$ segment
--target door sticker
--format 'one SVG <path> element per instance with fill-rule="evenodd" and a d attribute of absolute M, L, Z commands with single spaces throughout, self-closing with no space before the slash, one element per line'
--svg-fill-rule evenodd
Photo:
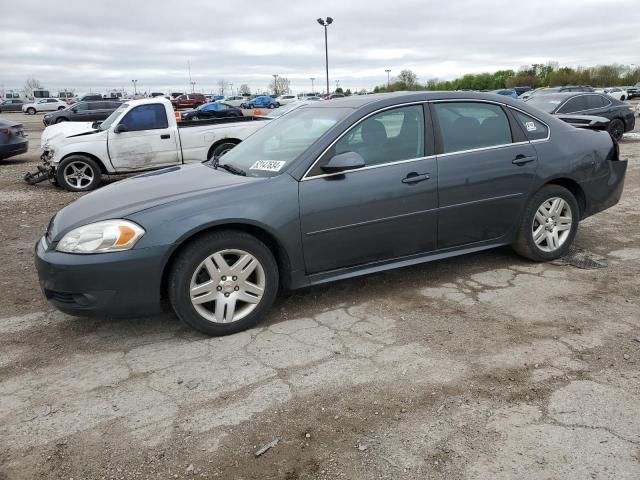
<path fill-rule="evenodd" d="M 532 131 L 536 131 L 537 129 L 534 122 L 532 121 L 528 122 L 527 121 L 525 125 L 527 130 L 527 131 L 532 132 Z"/>
<path fill-rule="evenodd" d="M 276 172 L 278 171 L 285 165 L 286 161 L 268 160 L 258 160 L 249 168 L 252 170 L 260 170 Z"/>

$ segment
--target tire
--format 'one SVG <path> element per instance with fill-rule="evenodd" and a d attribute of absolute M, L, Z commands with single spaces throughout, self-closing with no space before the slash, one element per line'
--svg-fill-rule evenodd
<path fill-rule="evenodd" d="M 61 106 L 56 109 L 59 111 L 63 110 L 67 107 Z"/>
<path fill-rule="evenodd" d="M 626 99 L 627 98 L 623 95 L 622 94 L 621 101 L 625 101 Z"/>
<path fill-rule="evenodd" d="M 27 114 L 34 115 L 36 114 L 36 109 L 32 107 L 29 107 L 26 111 Z"/>
<path fill-rule="evenodd" d="M 216 157 L 220 157 L 232 149 L 238 144 L 230 142 L 226 142 L 217 146 L 213 149 L 212 154 L 211 156 Z"/>
<path fill-rule="evenodd" d="M 63 117 L 58 117 L 60 118 L 56 119 L 55 123 L 58 124 L 56 123 L 61 123 L 65 121 L 69 121 L 67 119 Z"/>
<path fill-rule="evenodd" d="M 239 231 L 218 231 L 205 234 L 190 242 L 181 250 L 172 266 L 168 279 L 168 292 L 170 302 L 177 316 L 188 325 L 197 330 L 208 335 L 219 336 L 231 334 L 245 330 L 256 325 L 270 308 L 278 292 L 279 277 L 277 264 L 270 250 L 261 242 L 249 234 Z M 248 259 L 242 255 L 251 255 L 249 266 L 254 265 L 253 269 L 247 274 L 247 281 L 243 282 L 241 269 L 236 271 L 240 275 L 229 278 L 240 259 Z M 210 289 L 201 290 L 193 302 L 191 291 L 194 286 L 205 286 L 212 283 Z M 248 290 L 241 289 L 240 285 L 245 285 Z M 263 287 L 260 295 L 258 285 Z M 203 297 L 212 300 L 203 302 Z M 207 272 L 215 272 L 213 277 Z M 250 298 L 249 302 L 241 299 Z M 229 311 L 231 305 L 234 310 Z"/>
<path fill-rule="evenodd" d="M 517 234 L 516 240 L 512 246 L 517 253 L 524 257 L 537 262 L 544 262 L 554 260 L 566 254 L 574 240 L 580 219 L 580 210 L 576 199 L 570 191 L 560 185 L 546 185 L 531 197 L 525 209 Z M 554 202 L 559 199 L 563 201 L 555 204 L 560 207 L 560 212 L 553 212 Z M 550 215 L 543 215 L 539 212 L 545 212 Z"/>
<path fill-rule="evenodd" d="M 55 173 L 55 178 L 59 186 L 69 191 L 79 192 L 92 190 L 98 187 L 102 183 L 101 174 L 101 170 L 97 162 L 90 158 L 82 155 L 72 155 L 63 160 L 58 166 Z"/>
<path fill-rule="evenodd" d="M 275 105 L 273 104 L 269 104 L 268 107 L 268 109 L 274 109 L 275 107 Z"/>
<path fill-rule="evenodd" d="M 620 118 L 615 118 L 610 121 L 607 130 L 613 138 L 614 138 L 618 141 L 620 141 L 624 135 L 625 127 L 624 123 Z"/>

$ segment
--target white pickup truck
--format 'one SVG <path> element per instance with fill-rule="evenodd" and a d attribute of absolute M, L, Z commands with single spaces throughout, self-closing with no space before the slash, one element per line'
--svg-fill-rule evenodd
<path fill-rule="evenodd" d="M 190 162 L 199 162 L 221 155 L 267 123 L 269 119 L 260 117 L 245 117 L 229 119 L 217 119 L 189 122 L 178 124 L 171 104 L 167 99 L 157 98 L 127 101 L 101 124 L 65 122 L 47 127 L 42 136 L 42 155 L 43 165 L 38 167 L 39 172 L 25 174 L 25 180 L 32 185 L 48 178 L 69 191 L 87 191 L 99 187 L 103 175 L 147 171 Z"/>

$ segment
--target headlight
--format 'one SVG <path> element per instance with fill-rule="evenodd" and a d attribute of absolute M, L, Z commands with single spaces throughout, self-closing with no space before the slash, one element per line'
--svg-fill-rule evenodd
<path fill-rule="evenodd" d="M 59 252 L 82 254 L 103 253 L 128 250 L 132 248 L 145 232 L 140 226 L 132 222 L 125 220 L 107 220 L 83 226 L 75 229 L 68 233 L 61 239 L 56 248 Z"/>

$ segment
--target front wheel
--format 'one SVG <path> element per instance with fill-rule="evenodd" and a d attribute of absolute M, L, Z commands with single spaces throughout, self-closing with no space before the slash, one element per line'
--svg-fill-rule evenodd
<path fill-rule="evenodd" d="M 79 155 L 72 155 L 62 161 L 56 169 L 55 178 L 59 186 L 69 191 L 88 191 L 97 188 L 101 182 L 101 171 L 98 165 L 93 159 Z"/>
<path fill-rule="evenodd" d="M 624 134 L 624 130 L 625 130 L 623 121 L 617 118 L 612 120 L 611 120 L 607 128 L 607 130 L 610 134 L 615 140 L 620 141 Z"/>
<path fill-rule="evenodd" d="M 58 117 L 60 118 L 56 119 L 55 123 L 61 123 L 65 121 L 67 121 L 67 119 L 63 117 Z"/>
<path fill-rule="evenodd" d="M 31 115 L 35 115 L 36 113 L 36 109 L 32 107 L 30 107 L 27 109 L 27 113 Z"/>
<path fill-rule="evenodd" d="M 532 260 L 541 262 L 554 260 L 566 254 L 570 247 L 576 235 L 580 216 L 579 206 L 573 194 L 564 187 L 557 185 L 547 185 L 534 194 L 527 205 L 518 232 L 516 241 L 513 245 L 514 250 L 521 255 Z"/>
<path fill-rule="evenodd" d="M 260 321 L 271 306 L 277 294 L 279 277 L 277 264 L 270 250 L 261 242 L 249 234 L 238 231 L 221 231 L 206 234 L 188 244 L 179 254 L 170 272 L 168 286 L 171 305 L 179 318 L 193 328 L 206 334 L 218 336 L 235 333 L 252 327 Z"/>

